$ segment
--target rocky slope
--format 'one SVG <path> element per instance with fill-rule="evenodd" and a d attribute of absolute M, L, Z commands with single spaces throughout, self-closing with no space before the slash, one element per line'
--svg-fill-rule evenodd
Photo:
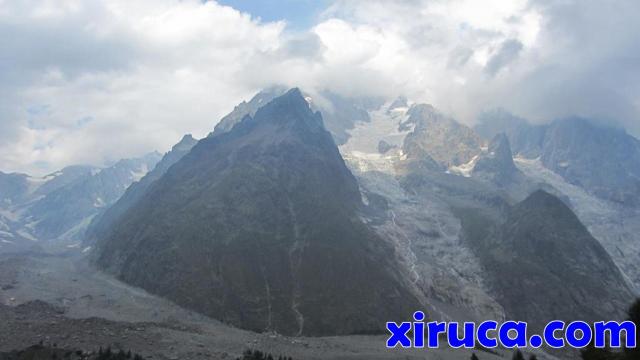
<path fill-rule="evenodd" d="M 526 174 L 514 163 L 508 136 L 496 134 L 487 148 L 465 145 L 470 137 L 462 126 L 437 120 L 431 130 L 428 122 L 424 122 L 421 129 L 411 117 L 410 111 L 399 117 L 390 109 L 382 116 L 377 112 L 370 123 L 361 123 L 351 132 L 349 142 L 341 147 L 341 152 L 358 178 L 364 196 L 373 208 L 369 220 L 381 235 L 393 240 L 416 284 L 447 317 L 462 320 L 521 316 L 525 320 L 550 319 L 557 314 L 546 298 L 523 299 L 521 293 L 531 292 L 523 287 L 511 293 L 505 284 L 520 281 L 510 269 L 486 270 L 489 265 L 503 261 L 499 256 L 489 257 L 493 249 L 509 249 L 513 264 L 525 264 L 523 271 L 530 271 L 541 291 L 557 291 L 558 281 L 546 281 L 528 261 L 545 268 L 546 255 L 531 260 L 531 253 L 511 249 L 510 241 L 521 238 L 521 233 L 493 238 L 498 244 L 488 241 L 490 229 L 521 224 L 512 211 L 526 205 L 516 205 L 537 189 L 550 191 L 568 201 L 565 185 L 534 175 L 527 169 Z M 587 241 L 594 250 L 585 261 L 594 267 L 594 273 L 574 266 L 587 252 L 566 249 L 553 257 L 555 271 L 566 268 L 566 277 L 560 281 L 579 282 L 578 288 L 568 289 L 570 297 L 552 297 L 567 316 L 593 318 L 619 315 L 633 292 L 607 251 L 616 247 L 603 248 L 579 222 L 571 209 L 564 205 L 552 232 L 553 236 L 570 235 L 581 229 L 579 241 Z M 594 290 L 598 284 L 609 293 L 606 306 L 587 295 L 585 290 Z M 625 269 L 631 269 L 631 259 L 638 258 L 629 238 L 625 243 Z M 531 216 L 528 220 L 530 228 L 546 229 L 549 218 Z M 381 141 L 391 144 L 404 144 L 403 148 L 380 153 L 373 144 Z M 462 158 L 468 162 L 458 165 L 453 160 L 456 154 L 468 154 Z M 515 305 L 524 302 L 532 309 L 527 313 Z M 587 205 L 581 202 L 574 204 L 578 213 Z M 587 210 L 591 225 L 597 216 Z M 603 223 L 596 227 L 600 236 L 604 233 Z M 477 150 L 458 152 L 460 148 Z M 430 107 L 413 105 L 413 109 Z M 538 211 L 553 211 L 553 207 Z M 614 284 L 609 287 L 602 280 Z M 584 282 L 577 274 L 587 278 Z"/>
<path fill-rule="evenodd" d="M 325 130 L 320 114 L 312 111 L 299 90 L 295 89 L 275 99 L 234 126 L 231 131 L 214 134 L 198 143 L 190 152 L 168 170 L 98 243 L 96 263 L 100 267 L 117 275 L 120 279 L 166 297 L 182 305 L 238 326 L 258 331 L 274 330 L 280 333 L 320 335 L 380 331 L 388 319 L 403 319 L 420 306 L 417 296 L 396 266 L 394 250 L 363 223 L 357 213 L 362 204 L 357 182 L 345 165 L 330 134 Z"/>
<path fill-rule="evenodd" d="M 483 144 L 482 140 L 474 131 L 439 112 L 432 105 L 420 104 L 411 107 L 408 112 L 408 119 L 401 124 L 401 128 L 407 128 L 412 127 L 413 131 L 407 135 L 403 145 L 404 153 L 411 158 L 419 158 L 427 154 L 444 167 L 457 166 L 468 162 L 479 153 Z"/>
<path fill-rule="evenodd" d="M 606 251 L 579 220 L 567 205 L 553 195 L 543 191 L 536 191 L 526 199 L 512 208 L 503 224 L 486 232 L 482 229 L 488 223 L 480 224 L 481 218 L 476 214 L 462 217 L 467 239 L 478 256 L 486 272 L 488 282 L 499 303 L 503 305 L 509 318 L 527 321 L 536 330 L 542 329 L 547 321 L 558 319 L 566 321 L 581 320 L 590 321 L 622 318 L 625 306 L 632 301 L 633 295 L 619 270 Z"/>
<path fill-rule="evenodd" d="M 495 184 L 504 187 L 508 187 L 512 182 L 522 181 L 523 175 L 515 165 L 509 141 L 506 135 L 502 133 L 495 136 L 491 141 L 486 152 L 482 152 L 477 158 L 473 165 L 472 171 L 474 175 L 485 178 Z"/>

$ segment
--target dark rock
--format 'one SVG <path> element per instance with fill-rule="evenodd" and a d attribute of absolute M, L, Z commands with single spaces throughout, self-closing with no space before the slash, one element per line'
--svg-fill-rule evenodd
<path fill-rule="evenodd" d="M 331 136 L 324 128 L 321 116 L 313 112 L 298 90 L 292 90 L 257 110 L 254 117 L 247 116 L 229 131 L 203 139 L 186 155 L 169 169 L 114 225 L 112 230 L 98 241 L 97 264 L 127 282 L 168 298 L 184 306 L 238 326 L 257 331 L 273 330 L 281 333 L 314 335 L 345 334 L 364 329 L 381 329 L 388 319 L 405 319 L 420 304 L 397 269 L 392 249 L 359 219 L 357 212 L 362 205 L 358 184 L 345 165 Z"/>

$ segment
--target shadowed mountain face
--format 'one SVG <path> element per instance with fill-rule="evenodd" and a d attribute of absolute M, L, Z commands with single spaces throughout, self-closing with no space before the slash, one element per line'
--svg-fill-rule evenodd
<path fill-rule="evenodd" d="M 620 318 L 625 305 L 633 299 L 633 295 L 610 256 L 565 204 L 556 197 L 540 190 L 531 195 L 512 209 L 503 224 L 484 236 L 478 228 L 473 228 L 473 223 L 479 224 L 478 220 L 472 220 L 470 216 L 462 218 L 467 230 L 467 237 L 487 273 L 488 282 L 497 299 L 503 306 L 509 318 L 527 321 L 535 330 L 540 330 L 546 321 L 557 319 L 568 321 L 575 320 L 607 320 Z"/>
<path fill-rule="evenodd" d="M 106 235 L 98 240 L 96 265 L 115 274 L 123 280 L 169 298 L 182 305 L 238 326 L 257 331 L 274 330 L 284 334 L 328 335 L 381 330 L 388 319 L 404 319 L 420 305 L 396 267 L 394 251 L 362 222 L 357 214 L 361 201 L 358 184 L 345 165 L 330 134 L 325 130 L 319 113 L 313 113 L 298 90 L 291 90 L 245 118 L 230 130 L 202 140 L 185 156 L 168 170 L 125 214 Z"/>
<path fill-rule="evenodd" d="M 504 134 L 497 134 L 489 144 L 487 152 L 480 155 L 473 169 L 473 173 L 487 178 L 497 185 L 505 185 L 511 182 L 518 176 L 522 176 L 514 163 L 508 137 Z"/>
<path fill-rule="evenodd" d="M 575 118 L 556 122 L 551 125 L 546 132 L 541 159 L 544 165 L 560 175 L 569 182 L 580 186 L 599 197 L 623 204 L 630 205 L 636 205 L 640 203 L 640 142 L 622 130 L 597 126 L 583 119 Z"/>

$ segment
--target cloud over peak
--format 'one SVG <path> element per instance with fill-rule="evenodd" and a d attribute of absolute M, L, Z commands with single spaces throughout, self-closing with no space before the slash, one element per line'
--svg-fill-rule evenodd
<path fill-rule="evenodd" d="M 575 114 L 614 122 L 637 134 L 640 130 L 638 122 L 640 45 L 638 21 L 640 4 L 633 1 L 527 1 L 411 0 L 389 2 L 380 0 L 337 0 L 327 7 L 316 24 L 306 29 L 290 30 L 285 21 L 268 22 L 212 1 L 145 0 L 133 2 L 121 0 L 31 1 L 0 1 L 0 41 L 4 46 L 0 61 L 0 170 L 44 173 L 72 163 L 102 164 L 153 150 L 166 150 L 186 132 L 201 137 L 211 130 L 220 117 L 253 92 L 273 84 L 295 85 L 310 91 L 328 89 L 344 95 L 393 97 L 402 93 L 415 100 L 429 102 L 469 124 L 484 110 L 500 106 L 537 122 Z"/>

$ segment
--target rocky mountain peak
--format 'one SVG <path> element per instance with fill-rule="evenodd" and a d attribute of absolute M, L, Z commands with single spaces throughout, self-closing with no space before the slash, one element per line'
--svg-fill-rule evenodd
<path fill-rule="evenodd" d="M 389 113 L 394 111 L 405 110 L 409 107 L 407 98 L 403 96 L 398 96 L 389 106 L 387 112 Z"/>
<path fill-rule="evenodd" d="M 631 301 L 633 294 L 620 271 L 604 248 L 590 233 L 568 206 L 556 197 L 542 190 L 538 190 L 513 207 L 503 223 L 480 244 L 474 244 L 475 250 L 487 271 L 490 286 L 499 301 L 504 307 L 508 318 L 528 320 L 532 328 L 541 329 L 547 321 L 554 319 L 569 321 L 579 320 L 594 321 L 620 317 L 626 303 Z"/>
<path fill-rule="evenodd" d="M 467 163 L 480 153 L 483 141 L 472 129 L 441 113 L 430 104 L 415 104 L 408 111 L 409 118 L 400 125 L 401 130 L 407 130 L 413 124 L 413 131 L 406 136 L 402 150 L 410 158 L 420 158 L 428 155 L 444 167 L 457 166 Z"/>
<path fill-rule="evenodd" d="M 482 153 L 479 157 L 474 167 L 473 172 L 476 174 L 481 174 L 488 175 L 494 182 L 501 183 L 509 181 L 518 170 L 514 163 L 508 138 L 503 132 L 495 136 L 489 144 L 487 151 Z"/>
<path fill-rule="evenodd" d="M 404 318 L 419 305 L 414 288 L 403 277 L 392 248 L 361 220 L 357 212 L 362 204 L 357 182 L 346 166 L 329 132 L 324 129 L 321 116 L 313 112 L 299 89 L 292 89 L 258 109 L 253 116 L 247 115 L 230 130 L 202 140 L 186 155 L 166 171 L 144 194 L 133 199 L 124 216 L 117 217 L 107 232 L 97 234 L 96 264 L 127 282 L 168 298 L 181 305 L 243 328 L 259 331 L 276 331 L 283 334 L 328 335 L 380 329 L 387 319 Z"/>
<path fill-rule="evenodd" d="M 179 151 L 187 149 L 191 149 L 197 142 L 197 140 L 190 134 L 185 134 L 179 142 L 172 147 L 172 151 Z"/>

